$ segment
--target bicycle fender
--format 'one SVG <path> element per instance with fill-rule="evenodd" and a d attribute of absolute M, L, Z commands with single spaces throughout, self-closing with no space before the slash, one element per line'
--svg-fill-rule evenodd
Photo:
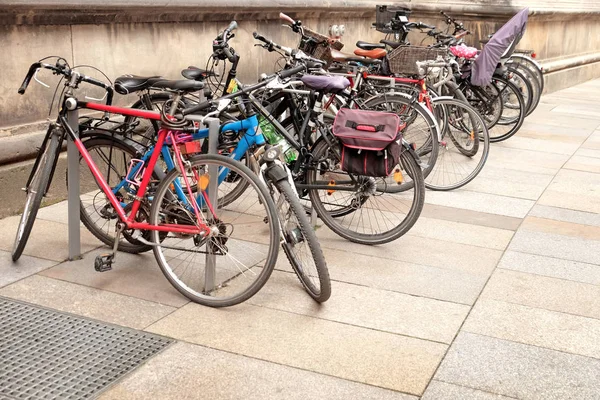
<path fill-rule="evenodd" d="M 272 163 L 274 164 L 268 166 L 265 172 L 268 179 L 274 182 L 277 182 L 288 179 L 288 175 L 286 171 L 275 163 Z"/>

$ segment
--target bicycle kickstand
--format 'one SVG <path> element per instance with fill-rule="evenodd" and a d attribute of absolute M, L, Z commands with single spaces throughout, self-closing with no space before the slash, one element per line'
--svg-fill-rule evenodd
<path fill-rule="evenodd" d="M 118 222 L 116 228 L 115 241 L 113 245 L 112 252 L 110 253 L 96 256 L 94 264 L 94 267 L 97 272 L 104 272 L 108 271 L 112 269 L 112 265 L 116 258 L 116 255 L 121 234 L 125 227 L 124 223 Z"/>

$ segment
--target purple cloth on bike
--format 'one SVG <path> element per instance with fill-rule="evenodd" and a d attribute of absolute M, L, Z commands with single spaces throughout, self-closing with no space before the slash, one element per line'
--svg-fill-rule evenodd
<path fill-rule="evenodd" d="M 480 54 L 473 64 L 471 78 L 471 84 L 478 86 L 485 86 L 491 83 L 493 74 L 497 68 L 499 62 L 503 55 L 510 55 L 522 37 L 525 31 L 528 18 L 529 9 L 525 8 L 518 13 L 495 33 L 489 41 L 484 47 Z"/>
<path fill-rule="evenodd" d="M 340 76 L 330 76 L 304 75 L 301 79 L 305 86 L 311 89 L 328 93 L 338 93 L 350 86 L 350 82 L 347 78 Z"/>

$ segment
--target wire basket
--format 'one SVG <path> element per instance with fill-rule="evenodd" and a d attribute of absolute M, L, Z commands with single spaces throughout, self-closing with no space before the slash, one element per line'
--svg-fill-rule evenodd
<path fill-rule="evenodd" d="M 408 17 L 411 13 L 411 9 L 404 7 L 389 7 L 385 5 L 376 5 L 376 20 L 375 27 L 377 31 L 388 34 L 398 32 L 389 23 L 394 20 L 401 22 L 405 19 L 404 22 L 408 22 Z"/>
<path fill-rule="evenodd" d="M 304 28 L 304 36 L 301 40 L 298 48 L 310 56 L 326 62 L 328 67 L 332 61 L 331 49 L 340 50 L 343 48 L 344 44 L 338 40 L 333 41 L 327 36 L 311 30 L 307 28 Z"/>
<path fill-rule="evenodd" d="M 446 49 L 416 46 L 400 46 L 387 55 L 390 70 L 393 74 L 406 75 L 419 75 L 419 71 L 416 63 L 429 60 L 436 60 L 440 56 L 445 60 L 448 56 L 448 50 Z"/>

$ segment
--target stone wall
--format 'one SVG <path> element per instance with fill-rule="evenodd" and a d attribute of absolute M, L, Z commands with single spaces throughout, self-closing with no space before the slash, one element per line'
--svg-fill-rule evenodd
<path fill-rule="evenodd" d="M 31 63 L 45 56 L 58 55 L 65 57 L 71 65 L 89 64 L 97 67 L 113 79 L 122 74 L 161 75 L 174 79 L 180 78 L 180 70 L 190 65 L 204 67 L 211 52 L 211 41 L 233 18 L 239 22 L 239 29 L 231 44 L 241 55 L 239 78 L 246 82 L 254 82 L 260 73 L 272 71 L 277 57 L 253 45 L 252 32 L 257 31 L 279 43 L 289 46 L 297 45 L 298 36 L 281 26 L 277 13 L 283 11 L 315 30 L 326 33 L 330 24 L 346 25 L 345 50 L 351 53 L 357 39 L 378 41 L 384 36 L 370 27 L 375 18 L 375 5 L 383 2 L 368 0 L 322 1 L 310 0 L 300 1 L 290 0 L 273 3 L 262 0 L 241 1 L 189 0 L 70 1 L 48 0 L 40 1 L 6 0 L 0 4 L 0 41 L 2 45 L 0 94 L 0 181 L 25 182 L 25 174 L 41 138 L 57 78 L 46 72 L 38 76 L 52 87 L 48 89 L 32 82 L 25 97 L 18 95 L 17 90 Z M 539 60 L 551 71 L 546 77 L 548 90 L 554 90 L 600 76 L 600 4 L 595 0 L 560 0 L 550 3 L 538 0 L 488 0 L 466 1 L 440 0 L 414 0 L 405 4 L 413 9 L 412 19 L 443 26 L 439 11 L 444 10 L 462 20 L 474 34 L 469 40 L 473 43 L 493 32 L 522 7 L 529 6 L 532 12 L 526 35 L 519 47 L 535 49 Z M 0 194 L 0 216 L 18 212 L 22 202 L 22 196 L 15 196 L 14 190 L 6 190 Z M 98 92 L 82 87 L 78 96 L 97 96 Z M 103 78 L 100 74 L 91 69 L 81 69 L 88 75 Z M 136 96 L 117 99 L 122 104 L 134 102 Z M 420 43 L 421 37 L 411 34 L 412 43 Z"/>

